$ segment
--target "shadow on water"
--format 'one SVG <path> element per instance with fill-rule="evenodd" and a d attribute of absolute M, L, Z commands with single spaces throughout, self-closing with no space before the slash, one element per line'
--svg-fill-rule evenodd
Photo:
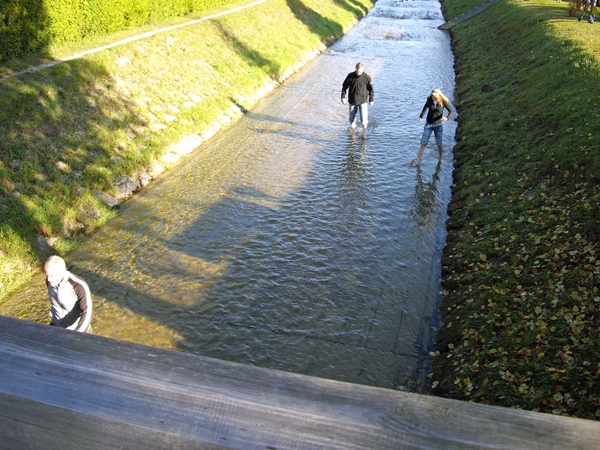
<path fill-rule="evenodd" d="M 441 161 L 439 161 L 430 181 L 423 181 L 423 171 L 420 166 L 417 166 L 417 181 L 415 193 L 415 201 L 416 205 L 415 212 L 415 221 L 421 226 L 437 225 L 439 221 L 439 214 L 438 210 L 440 203 L 438 192 L 438 185 L 440 178 Z M 433 224 L 429 223 L 433 220 Z"/>
<path fill-rule="evenodd" d="M 282 117 L 270 115 L 258 113 L 251 111 L 249 111 L 246 116 L 258 122 L 273 122 L 280 123 L 288 125 L 295 125 L 294 121 Z M 280 87 L 283 88 L 285 87 Z"/>
<path fill-rule="evenodd" d="M 252 119 L 260 125 L 263 122 L 279 123 L 288 126 L 293 126 L 295 128 L 300 128 L 299 133 L 302 133 L 302 130 L 327 130 L 328 128 L 327 124 L 312 123 L 308 124 L 290 120 L 282 117 L 275 116 L 249 111 L 246 115 L 247 117 Z M 264 131 L 278 133 L 284 130 L 283 128 L 279 130 L 275 128 L 275 129 L 264 128 Z M 285 90 L 286 86 L 281 86 L 279 90 Z M 257 127 L 256 130 L 261 130 L 262 128 Z"/>
<path fill-rule="evenodd" d="M 104 335 L 150 345 L 162 346 L 169 341 L 177 342 L 177 348 L 204 355 L 199 340 L 204 341 L 209 334 L 198 335 L 197 330 L 218 329 L 224 326 L 238 325 L 227 308 L 240 300 L 226 297 L 235 285 L 244 286 L 257 280 L 235 280 L 229 275 L 237 266 L 251 264 L 255 252 L 244 258 L 243 254 L 269 208 L 260 205 L 279 201 L 253 188 L 233 188 L 222 201 L 216 203 L 199 218 L 198 223 L 170 237 L 154 233 L 156 225 L 138 222 L 131 224 L 128 214 L 136 216 L 143 210 L 151 207 L 143 198 L 149 191 L 141 192 L 136 199 L 135 212 L 128 212 L 129 203 L 123 204 L 123 212 L 95 236 L 100 240 L 85 248 L 80 248 L 71 253 L 67 259 L 68 269 L 85 279 L 90 286 L 95 300 L 94 327 Z M 48 303 L 44 277 L 40 275 L 28 286 L 13 296 L 8 304 L 3 305 L 3 313 L 19 318 L 47 323 Z M 138 239 L 127 243 L 130 262 L 123 267 L 115 262 L 114 255 L 102 254 L 102 248 L 125 228 L 132 227 Z M 264 283 L 276 279 L 278 275 L 274 266 L 272 273 L 264 274 Z M 225 244 L 230 253 L 243 252 L 235 261 L 221 250 Z M 235 211 L 244 211 L 243 223 L 233 220 Z M 23 308 L 23 304 L 32 304 L 33 308 Z M 135 320 L 130 322 L 132 318 L 128 311 L 136 315 Z M 227 242 L 223 244 L 223 236 L 227 236 Z M 14 306 L 14 311 L 6 309 Z"/>
<path fill-rule="evenodd" d="M 305 196 L 302 191 L 293 194 L 282 204 L 281 199 L 251 188 L 235 188 L 222 199 L 203 212 L 196 222 L 163 244 L 185 261 L 198 260 L 223 268 L 208 290 L 204 279 L 202 294 L 194 293 L 196 303 L 184 309 L 177 308 L 158 320 L 184 337 L 177 344 L 179 350 L 266 367 L 350 381 L 361 379 L 367 384 L 380 384 L 373 377 L 371 363 L 385 359 L 394 367 L 406 352 L 397 345 L 400 316 L 394 314 L 391 333 L 395 339 L 378 339 L 373 329 L 390 319 L 380 316 L 382 297 L 380 282 L 373 285 L 369 265 L 378 264 L 369 243 L 374 235 L 354 211 L 366 202 L 363 185 L 368 178 L 365 163 L 366 140 L 350 138 L 340 169 L 342 176 L 339 192 L 332 192 L 341 206 L 335 216 L 324 215 L 331 200 Z M 141 314 L 148 310 L 141 297 Z M 307 185 L 304 191 L 313 192 L 316 187 Z M 406 372 L 395 379 L 406 381 Z M 365 261 L 362 274 L 360 260 Z M 151 311 L 161 306 L 152 304 Z M 232 255 L 224 261 L 223 254 Z M 125 306 L 132 307 L 131 298 Z M 301 203 L 303 212 L 296 208 Z"/>
<path fill-rule="evenodd" d="M 367 159 L 367 140 L 364 136 L 353 133 L 349 135 L 346 156 L 344 163 L 340 170 L 342 178 L 347 184 L 349 190 L 356 190 L 360 191 L 364 185 L 360 180 L 364 180 L 367 175 L 366 161 Z"/>
<path fill-rule="evenodd" d="M 248 128 L 249 130 L 266 135 L 271 134 L 294 139 L 298 139 L 306 141 L 310 143 L 320 143 L 325 145 L 330 142 L 329 138 L 316 136 L 315 133 L 310 133 L 310 131 L 323 130 L 328 130 L 327 126 L 323 124 L 313 123 L 308 124 L 295 122 L 279 117 L 256 113 L 251 111 L 246 113 L 246 117 L 253 119 L 254 125 Z M 282 124 L 281 128 L 273 124 Z M 279 89 L 285 89 L 284 86 Z"/>

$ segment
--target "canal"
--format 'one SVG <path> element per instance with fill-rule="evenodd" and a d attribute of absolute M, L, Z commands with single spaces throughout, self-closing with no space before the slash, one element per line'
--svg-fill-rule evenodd
<path fill-rule="evenodd" d="M 439 324 L 441 257 L 445 241 L 446 208 L 450 197 L 455 122 L 448 122 L 444 129 L 444 157 L 439 164 L 433 137 L 418 169 L 409 164 L 416 156 L 423 124 L 417 119 L 428 94 L 437 86 L 452 100 L 454 83 L 453 59 L 448 33 L 436 28 L 444 22 L 438 1 L 379 0 L 369 14 L 341 39 L 229 128 L 202 145 L 182 163 L 122 206 L 120 215 L 66 258 L 73 272 L 87 279 L 95 299 L 93 329 L 99 335 L 231 361 L 355 383 L 422 392 L 427 381 L 436 328 Z M 341 82 L 360 60 L 373 80 L 375 96 L 366 137 L 348 128 L 348 107 L 340 103 Z M 47 311 L 47 295 L 41 278 L 3 306 L 3 314 L 19 315 L 6 309 L 20 304 Z"/>

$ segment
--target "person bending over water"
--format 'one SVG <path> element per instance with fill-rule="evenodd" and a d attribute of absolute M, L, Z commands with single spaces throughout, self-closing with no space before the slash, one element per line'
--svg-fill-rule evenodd
<path fill-rule="evenodd" d="M 44 269 L 46 276 L 46 283 L 51 306 L 51 325 L 78 331 L 79 332 L 92 332 L 91 326 L 92 310 L 92 300 L 90 291 L 86 282 L 81 278 L 71 273 L 66 269 L 66 265 L 64 259 L 55 255 L 48 258 L 44 265 Z"/>
<path fill-rule="evenodd" d="M 426 120 L 416 160 L 411 163 L 414 167 L 419 165 L 432 131 L 434 133 L 437 146 L 438 146 L 439 158 L 441 161 L 443 150 L 443 144 L 442 140 L 443 132 L 443 123 L 453 117 L 454 113 L 454 109 L 447 97 L 440 90 L 435 88 L 428 97 L 420 115 L 418 120 L 423 121 L 423 117 L 427 112 Z M 444 109 L 448 109 L 448 116 L 443 116 Z"/>

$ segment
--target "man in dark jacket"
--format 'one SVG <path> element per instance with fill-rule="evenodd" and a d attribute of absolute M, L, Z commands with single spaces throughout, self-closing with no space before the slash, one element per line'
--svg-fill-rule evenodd
<path fill-rule="evenodd" d="M 371 78 L 368 74 L 364 73 L 364 63 L 360 62 L 356 66 L 356 70 L 348 74 L 343 83 L 341 94 L 341 102 L 346 105 L 346 93 L 348 93 L 349 113 L 349 117 L 350 125 L 353 130 L 356 126 L 355 121 L 358 112 L 362 125 L 363 133 L 366 132 L 368 121 L 368 104 L 373 106 L 374 100 L 374 90 L 372 85 Z"/>
<path fill-rule="evenodd" d="M 57 326 L 80 332 L 91 332 L 92 304 L 91 294 L 87 283 L 81 278 L 67 271 L 64 259 L 58 256 L 50 256 L 43 267 L 47 277 L 46 283 L 51 304 L 51 325 Z"/>

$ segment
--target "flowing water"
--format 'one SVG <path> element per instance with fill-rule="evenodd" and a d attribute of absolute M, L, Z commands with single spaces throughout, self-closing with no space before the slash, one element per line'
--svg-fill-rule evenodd
<path fill-rule="evenodd" d="M 448 33 L 437 28 L 443 21 L 438 1 L 379 0 L 369 14 L 336 44 L 284 84 L 229 129 L 202 145 L 185 162 L 123 205 L 120 215 L 67 258 L 73 272 L 87 279 L 95 299 L 94 330 L 99 335 L 275 369 L 376 386 L 420 391 L 424 388 L 438 319 L 440 263 L 446 233 L 444 224 L 450 193 L 455 122 L 448 122 L 444 129 L 445 156 L 439 165 L 433 135 L 420 168 L 412 168 L 423 125 L 417 118 L 431 89 L 438 86 L 452 100 L 454 82 L 453 61 Z M 348 129 L 348 107 L 340 103 L 341 82 L 360 60 L 373 80 L 375 94 L 366 138 Z M 47 296 L 41 279 L 10 301 L 47 311 Z"/>

